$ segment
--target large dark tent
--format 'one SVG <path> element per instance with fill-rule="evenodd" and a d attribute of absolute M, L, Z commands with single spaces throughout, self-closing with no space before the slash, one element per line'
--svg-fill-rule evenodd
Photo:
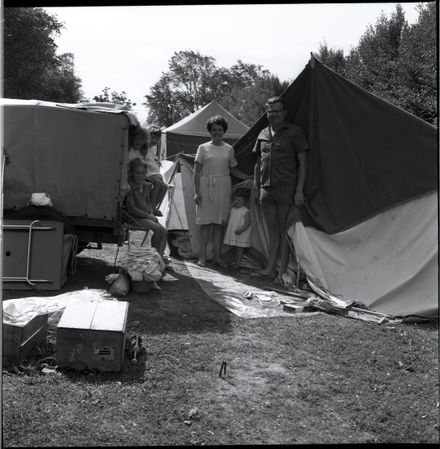
<path fill-rule="evenodd" d="M 379 98 L 339 75 L 313 57 L 304 69 L 282 95 L 288 104 L 288 121 L 296 123 L 304 130 L 311 148 L 305 191 L 307 202 L 303 215 L 303 222 L 329 233 L 342 231 L 395 205 L 437 190 L 438 176 L 437 130 L 434 126 Z M 242 170 L 251 171 L 254 163 L 251 151 L 258 133 L 268 124 L 264 114 L 234 146 L 238 163 Z"/>

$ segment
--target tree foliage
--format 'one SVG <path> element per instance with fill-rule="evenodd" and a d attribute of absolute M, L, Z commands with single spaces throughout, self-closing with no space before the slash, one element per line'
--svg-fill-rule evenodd
<path fill-rule="evenodd" d="M 432 2 L 425 5 L 420 5 L 418 21 L 403 33 L 400 51 L 400 78 L 402 82 L 402 107 L 413 113 L 417 116 L 433 124 L 438 125 L 437 108 L 438 89 L 437 72 L 437 58 L 438 42 L 436 18 L 436 3 Z"/>
<path fill-rule="evenodd" d="M 8 7 L 3 10 L 4 24 L 4 96 L 9 98 L 30 99 L 63 102 L 77 102 L 82 98 L 81 81 L 74 73 L 74 59 L 72 54 L 68 53 L 60 55 L 56 54 L 57 47 L 53 38 L 60 33 L 62 25 L 57 19 L 40 8 L 22 8 Z"/>
<path fill-rule="evenodd" d="M 399 4 L 388 19 L 383 13 L 378 19 L 375 26 L 370 25 L 361 38 L 357 46 L 350 51 L 346 58 L 342 50 L 329 49 L 326 43 L 320 45 L 317 55 L 320 60 L 334 70 L 367 90 L 384 99 L 433 124 L 437 124 L 436 51 L 437 47 L 436 36 L 436 2 L 430 2 L 418 5 L 419 15 L 418 20 L 414 25 L 409 25 L 405 18 L 404 12 Z"/>
<path fill-rule="evenodd" d="M 264 104 L 268 97 L 279 94 L 287 87 L 288 83 L 283 83 L 268 71 L 257 65 L 247 64 L 239 60 L 231 68 L 217 67 L 213 57 L 205 56 L 193 51 L 175 52 L 169 62 L 169 71 L 162 74 L 161 78 L 154 84 L 146 98 L 144 105 L 149 108 L 148 121 L 163 126 L 169 126 L 212 101 L 216 100 L 241 121 L 250 125 L 264 112 Z"/>
<path fill-rule="evenodd" d="M 133 103 L 128 97 L 126 92 L 124 91 L 121 92 L 113 91 L 110 92 L 110 87 L 105 87 L 100 95 L 94 96 L 93 100 L 97 102 L 109 102 L 117 104 L 126 106 L 127 109 L 130 109 L 137 104 Z"/>

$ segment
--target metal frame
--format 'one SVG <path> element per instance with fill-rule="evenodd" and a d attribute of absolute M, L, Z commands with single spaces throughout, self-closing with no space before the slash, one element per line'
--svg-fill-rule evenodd
<path fill-rule="evenodd" d="M 39 230 L 43 231 L 48 230 L 53 230 L 57 228 L 53 226 L 41 226 L 39 227 L 33 226 L 40 222 L 40 220 L 34 220 L 28 225 L 2 225 L 3 230 L 9 229 L 10 230 L 22 230 L 27 229 L 29 233 L 27 250 L 26 269 L 26 275 L 23 277 L 3 277 L 3 282 L 26 282 L 30 285 L 34 287 L 36 283 L 49 283 L 53 280 L 41 279 L 29 279 L 30 272 L 31 253 L 32 235 L 32 231 Z"/>

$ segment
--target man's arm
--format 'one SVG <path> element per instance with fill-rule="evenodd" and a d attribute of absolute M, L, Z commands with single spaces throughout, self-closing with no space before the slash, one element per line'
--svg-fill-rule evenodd
<path fill-rule="evenodd" d="M 254 171 L 254 186 L 258 191 L 260 187 L 260 176 L 261 160 L 261 156 L 258 156 L 258 158 L 255 164 Z"/>
<path fill-rule="evenodd" d="M 304 151 L 297 154 L 298 164 L 298 174 L 296 190 L 295 195 L 295 205 L 298 207 L 304 205 L 304 195 L 303 191 L 306 177 L 307 169 L 307 155 L 305 151 Z"/>

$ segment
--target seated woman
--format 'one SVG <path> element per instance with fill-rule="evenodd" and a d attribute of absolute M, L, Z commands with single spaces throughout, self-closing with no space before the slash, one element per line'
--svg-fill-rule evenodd
<path fill-rule="evenodd" d="M 129 175 L 128 180 L 130 189 L 127 194 L 127 212 L 134 220 L 135 224 L 152 230 L 154 234 L 151 240 L 152 245 L 164 259 L 164 261 L 169 262 L 168 256 L 164 253 L 167 241 L 167 231 L 158 221 L 157 217 L 153 214 L 153 210 L 150 201 L 151 184 L 145 182 L 146 172 L 146 165 L 140 158 L 135 158 L 130 161 L 129 166 Z"/>

